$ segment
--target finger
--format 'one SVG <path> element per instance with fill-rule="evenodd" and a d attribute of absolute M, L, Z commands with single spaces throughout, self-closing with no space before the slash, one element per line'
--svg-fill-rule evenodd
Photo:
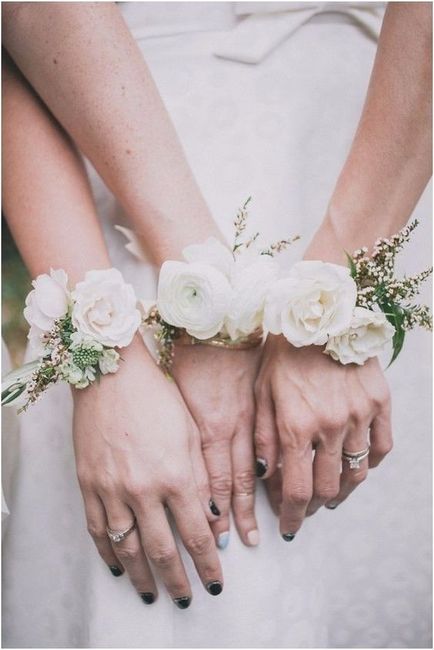
<path fill-rule="evenodd" d="M 229 515 L 232 492 L 232 468 L 230 446 L 230 439 L 217 439 L 203 445 L 203 455 L 205 460 L 211 491 L 212 498 L 217 505 L 220 513 L 218 525 L 219 534 L 223 532 L 228 532 L 230 528 Z"/>
<path fill-rule="evenodd" d="M 335 509 L 341 503 L 367 478 L 368 470 L 368 458 L 359 462 L 359 468 L 352 468 L 349 461 L 342 459 L 342 467 L 340 479 L 340 487 L 338 495 L 326 504 L 327 509 Z M 348 452 L 353 453 L 361 451 L 368 446 L 367 433 L 367 429 L 361 429 L 347 436 L 344 441 L 344 449 Z"/>
<path fill-rule="evenodd" d="M 120 560 L 116 557 L 109 540 L 106 529 L 107 521 L 105 509 L 99 496 L 92 492 L 86 491 L 82 489 L 88 530 L 95 544 L 100 555 L 110 570 L 113 576 L 118 577 L 124 573 L 124 568 Z"/>
<path fill-rule="evenodd" d="M 254 468 L 253 434 L 250 428 L 239 431 L 233 438 L 232 448 L 233 487 L 232 504 L 233 512 L 236 526 L 241 539 L 247 546 L 257 546 L 259 542 L 259 532 L 254 510 L 255 502 L 255 482 L 256 478 Z"/>
<path fill-rule="evenodd" d="M 270 504 L 273 511 L 276 516 L 280 516 L 282 499 L 282 477 L 281 468 L 278 467 L 275 471 L 269 478 L 265 480 L 265 485 L 267 494 Z"/>
<path fill-rule="evenodd" d="M 111 542 L 112 547 L 115 554 L 119 558 L 126 570 L 133 585 L 142 599 L 147 604 L 152 604 L 155 600 L 157 596 L 157 588 L 141 543 L 140 536 L 136 527 L 132 532 L 127 535 L 122 541 L 116 543 Z M 108 525 L 111 530 L 122 531 L 128 529 L 134 520 L 134 515 L 130 508 L 120 501 L 113 499 L 104 503 L 107 515 Z"/>
<path fill-rule="evenodd" d="M 218 595 L 223 590 L 223 576 L 213 535 L 201 508 L 199 500 L 194 490 L 184 490 L 171 496 L 168 500 L 168 505 L 174 517 L 178 531 L 186 549 L 192 558 L 198 573 L 204 586 L 211 595 Z"/>
<path fill-rule="evenodd" d="M 328 444 L 321 440 L 316 446 L 313 464 L 313 496 L 306 513 L 308 517 L 313 514 L 326 503 L 336 498 L 339 492 L 340 486 L 341 460 L 341 455 L 342 449 L 341 444 Z"/>
<path fill-rule="evenodd" d="M 312 486 L 313 482 L 312 473 L 312 444 L 309 442 L 302 447 L 291 445 L 282 448 L 282 474 L 283 478 L 282 501 L 280 521 L 280 531 L 285 541 L 292 541 L 301 526 L 305 516 L 307 508 L 312 496 Z"/>
<path fill-rule="evenodd" d="M 217 522 L 222 514 L 218 505 L 211 495 L 211 489 L 208 475 L 201 447 L 201 440 L 198 431 L 192 438 L 190 446 L 190 455 L 192 463 L 192 469 L 198 493 L 205 515 L 210 523 Z"/>
<path fill-rule="evenodd" d="M 270 390 L 261 390 L 256 392 L 256 414 L 254 439 L 256 458 L 256 475 L 260 478 L 268 478 L 274 473 L 278 459 L 279 449 L 278 438 L 278 434 L 275 422 L 275 412 L 274 405 Z"/>
<path fill-rule="evenodd" d="M 369 466 L 371 468 L 377 467 L 379 464 L 392 449 L 393 447 L 393 442 L 390 406 L 386 405 L 374 419 L 371 424 L 370 433 L 370 443 Z"/>
<path fill-rule="evenodd" d="M 148 558 L 157 571 L 173 601 L 181 609 L 186 609 L 190 605 L 192 598 L 191 588 L 171 529 L 163 505 L 159 503 L 145 506 L 141 503 L 136 505 L 135 509 L 142 545 Z"/>

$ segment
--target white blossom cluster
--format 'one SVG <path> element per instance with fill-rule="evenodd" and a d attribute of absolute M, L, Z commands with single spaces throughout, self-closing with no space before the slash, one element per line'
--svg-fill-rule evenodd
<path fill-rule="evenodd" d="M 120 272 L 114 269 L 87 272 L 84 281 L 78 283 L 72 292 L 68 287 L 68 279 L 64 270 L 51 270 L 49 274 L 40 275 L 32 283 L 34 288 L 27 297 L 24 314 L 30 325 L 29 339 L 39 359 L 8 375 L 2 385 L 2 404 L 16 405 L 18 399 L 24 408 L 36 401 L 47 388 L 62 379 L 78 389 L 86 388 L 101 375 L 118 371 L 120 356 L 116 349 L 129 345 L 141 322 L 141 318 L 133 288 L 125 283 Z"/>

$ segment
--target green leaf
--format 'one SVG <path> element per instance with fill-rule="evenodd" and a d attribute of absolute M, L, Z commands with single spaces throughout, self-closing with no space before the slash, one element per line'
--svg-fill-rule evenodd
<path fill-rule="evenodd" d="M 4 406 L 10 404 L 18 398 L 24 392 L 26 388 L 26 384 L 16 384 L 1 392 L 1 405 Z"/>
<path fill-rule="evenodd" d="M 393 350 L 392 357 L 387 367 L 388 369 L 396 359 L 401 351 L 403 346 L 406 332 L 403 326 L 405 312 L 397 303 L 383 301 L 378 303 L 380 307 L 386 316 L 387 320 L 395 327 L 395 333 L 392 340 L 392 346 Z"/>
<path fill-rule="evenodd" d="M 350 267 L 350 272 L 351 276 L 353 279 L 357 276 L 357 272 L 355 264 L 352 256 L 346 251 L 345 250 L 345 254 L 347 258 L 349 269 Z"/>

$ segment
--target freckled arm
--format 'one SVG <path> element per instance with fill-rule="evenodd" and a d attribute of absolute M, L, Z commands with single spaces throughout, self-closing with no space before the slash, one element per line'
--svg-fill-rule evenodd
<path fill-rule="evenodd" d="M 80 149 L 91 161 L 107 185 L 125 209 L 133 228 L 140 237 L 157 264 L 168 258 L 178 258 L 185 245 L 203 240 L 210 235 L 221 236 L 194 178 L 174 128 L 147 66 L 116 5 L 109 3 L 21 3 L 4 3 L 2 8 L 4 45 L 23 73 Z"/>

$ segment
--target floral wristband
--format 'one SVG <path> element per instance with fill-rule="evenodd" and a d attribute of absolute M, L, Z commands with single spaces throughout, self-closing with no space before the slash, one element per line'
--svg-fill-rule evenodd
<path fill-rule="evenodd" d="M 39 358 L 8 374 L 2 384 L 2 405 L 20 405 L 22 411 L 36 401 L 48 387 L 62 380 L 79 389 L 85 388 L 105 374 L 118 371 L 120 356 L 117 350 L 130 344 L 140 325 L 141 318 L 133 288 L 126 283 L 118 270 L 112 269 L 87 271 L 84 281 L 78 283 L 72 291 L 68 286 L 68 277 L 64 270 L 51 270 L 49 274 L 40 275 L 32 283 L 34 288 L 27 297 L 24 315 L 30 326 L 29 339 Z"/>
<path fill-rule="evenodd" d="M 209 238 L 205 243 L 188 246 L 183 252 L 184 261 L 167 261 L 162 265 L 159 278 L 157 301 L 145 308 L 144 326 L 153 328 L 159 347 L 159 365 L 169 374 L 176 343 L 204 344 L 237 349 L 237 342 L 247 348 L 255 333 L 264 330 L 276 335 L 282 335 L 295 347 L 315 345 L 324 347 L 323 352 L 342 364 L 364 364 L 369 358 L 378 356 L 391 341 L 393 349 L 392 363 L 402 348 L 406 331 L 418 325 L 432 330 L 432 319 L 428 306 L 411 304 L 411 300 L 419 291 L 420 285 L 432 272 L 432 268 L 399 281 L 394 274 L 395 259 L 417 225 L 417 220 L 389 239 L 381 239 L 376 242 L 371 257 L 365 247 L 347 256 L 349 267 L 318 261 L 301 261 L 285 272 L 281 272 L 274 257 L 299 237 L 278 242 L 267 247 L 260 247 L 258 233 L 242 242 L 247 220 L 246 202 L 235 220 L 235 239 L 232 251 L 215 238 Z"/>

